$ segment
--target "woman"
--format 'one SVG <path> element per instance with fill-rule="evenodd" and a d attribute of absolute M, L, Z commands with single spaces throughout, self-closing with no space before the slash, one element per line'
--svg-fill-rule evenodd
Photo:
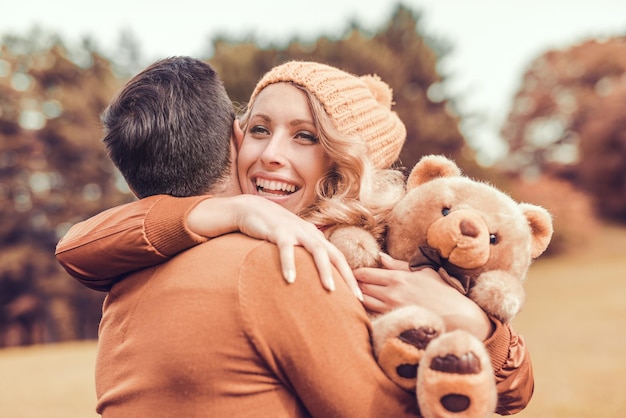
<path fill-rule="evenodd" d="M 378 225 L 401 194 L 401 177 L 399 172 L 386 169 L 396 160 L 405 138 L 405 128 L 391 109 L 391 90 L 376 77 L 358 78 L 335 68 L 316 63 L 302 62 L 288 62 L 269 71 L 260 81 L 252 94 L 247 112 L 241 117 L 241 124 L 235 124 L 235 134 L 238 139 L 238 175 L 242 192 L 271 200 L 309 220 L 323 230 L 338 224 L 350 224 L 373 228 Z M 509 327 L 489 318 L 472 302 L 443 283 L 434 271 L 417 272 L 364 269 L 356 274 L 363 280 L 364 304 L 371 312 L 383 312 L 401 304 L 418 303 L 442 315 L 449 329 L 464 328 L 484 340 L 491 355 L 500 394 L 499 411 L 515 412 L 524 408 L 531 396 L 533 384 L 531 365 L 522 340 Z M 186 228 L 197 234 L 212 237 L 239 227 L 239 221 L 217 225 L 215 216 L 225 212 L 223 199 L 206 198 L 199 202 L 191 199 L 184 211 L 189 213 Z M 179 251 L 185 249 L 188 244 L 201 241 L 195 236 L 180 240 L 179 224 L 171 224 L 159 233 L 159 239 L 165 239 L 171 249 L 172 241 L 166 236 L 169 228 Z M 92 251 L 88 245 L 73 252 L 64 252 L 64 258 L 80 265 L 81 251 Z M 153 212 L 144 214 L 146 218 L 167 212 L 170 198 L 163 198 Z M 116 251 L 134 250 L 130 248 L 116 248 L 116 242 L 107 243 L 104 237 L 93 249 L 111 248 Z M 255 236 L 256 223 L 251 221 L 240 230 Z M 406 266 L 383 257 L 386 266 Z M 266 218 L 267 225 L 281 223 L 272 215 Z M 287 278 L 294 279 L 293 270 L 288 269 Z M 392 293 L 406 295 L 401 302 Z M 137 235 L 146 236 L 145 231 L 134 231 Z M 379 279 L 385 276 L 393 278 L 386 281 Z"/>

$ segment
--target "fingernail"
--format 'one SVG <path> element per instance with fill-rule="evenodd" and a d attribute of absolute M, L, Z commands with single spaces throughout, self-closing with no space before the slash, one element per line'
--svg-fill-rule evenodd
<path fill-rule="evenodd" d="M 354 290 L 354 292 L 359 300 L 359 301 L 363 302 L 364 300 L 364 298 L 361 290 L 359 286 L 357 285 Z"/>
<path fill-rule="evenodd" d="M 333 278 L 331 277 L 326 279 L 327 289 L 330 291 L 334 291 L 335 289 L 335 284 Z"/>
<path fill-rule="evenodd" d="M 294 283 L 296 278 L 296 274 L 294 270 L 288 270 L 285 275 L 285 280 L 290 284 Z"/>

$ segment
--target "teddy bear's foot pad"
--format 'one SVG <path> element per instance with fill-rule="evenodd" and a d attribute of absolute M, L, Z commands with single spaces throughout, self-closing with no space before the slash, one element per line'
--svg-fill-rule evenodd
<path fill-rule="evenodd" d="M 468 352 L 459 356 L 451 354 L 444 356 L 439 356 L 432 359 L 430 366 L 431 369 L 439 372 L 462 375 L 465 374 L 478 374 L 481 372 L 480 361 L 474 352 Z M 444 409 L 453 413 L 458 413 L 466 411 L 470 408 L 472 400 L 470 397 L 464 394 L 450 393 L 441 397 L 440 402 Z"/>
<path fill-rule="evenodd" d="M 386 375 L 394 382 L 407 391 L 415 391 L 419 365 L 426 348 L 434 340 L 444 333 L 444 324 L 442 318 L 428 310 L 417 306 L 410 305 L 393 310 L 373 320 L 373 337 L 375 354 L 379 364 Z"/>
<path fill-rule="evenodd" d="M 481 370 L 480 361 L 477 355 L 472 352 L 468 352 L 458 356 L 453 354 L 449 354 L 445 356 L 438 356 L 433 359 L 430 365 L 431 369 L 447 373 L 466 374 L 478 374 Z"/>
<path fill-rule="evenodd" d="M 396 383 L 407 390 L 414 390 L 415 386 L 419 363 L 423 355 L 425 349 L 431 341 L 440 335 L 441 330 L 428 326 L 409 329 L 403 331 L 395 337 L 385 342 L 378 359 L 379 363 L 387 375 Z"/>
<path fill-rule="evenodd" d="M 483 344 L 477 339 L 464 331 L 454 331 L 443 335 L 432 341 L 426 349 L 418 373 L 417 393 L 420 409 L 425 417 L 432 418 L 450 418 L 454 417 L 475 418 L 490 416 L 495 409 L 497 398 L 495 387 L 495 381 L 489 357 Z"/>
<path fill-rule="evenodd" d="M 421 351 L 425 349 L 430 342 L 436 337 L 440 335 L 439 331 L 431 327 L 419 327 L 421 328 L 407 330 L 403 332 L 397 337 L 399 341 L 412 346 Z M 396 372 L 399 377 L 406 379 L 415 379 L 417 376 L 418 363 L 416 362 L 417 358 L 415 356 L 412 363 L 402 363 L 396 367 Z M 397 346 L 396 349 L 400 349 Z"/>
<path fill-rule="evenodd" d="M 448 411 L 454 413 L 458 413 L 466 411 L 470 407 L 471 403 L 471 399 L 465 395 L 457 394 L 448 394 L 441 398 L 440 402 L 443 407 Z"/>

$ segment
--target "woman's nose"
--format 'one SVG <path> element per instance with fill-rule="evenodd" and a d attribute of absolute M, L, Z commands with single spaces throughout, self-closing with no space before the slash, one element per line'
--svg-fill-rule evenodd
<path fill-rule="evenodd" d="M 279 133 L 275 133 L 267 143 L 261 155 L 261 161 L 265 164 L 273 166 L 280 165 L 280 166 L 284 165 L 288 159 L 287 157 L 289 140 L 285 136 Z"/>

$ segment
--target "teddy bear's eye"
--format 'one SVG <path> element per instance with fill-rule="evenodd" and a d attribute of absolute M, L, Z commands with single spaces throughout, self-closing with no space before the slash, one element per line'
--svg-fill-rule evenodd
<path fill-rule="evenodd" d="M 495 234 L 490 234 L 489 238 L 490 240 L 490 245 L 494 245 L 498 243 L 498 236 Z"/>
<path fill-rule="evenodd" d="M 451 211 L 451 209 L 447 207 L 444 207 L 441 212 L 444 217 L 449 215 Z"/>

